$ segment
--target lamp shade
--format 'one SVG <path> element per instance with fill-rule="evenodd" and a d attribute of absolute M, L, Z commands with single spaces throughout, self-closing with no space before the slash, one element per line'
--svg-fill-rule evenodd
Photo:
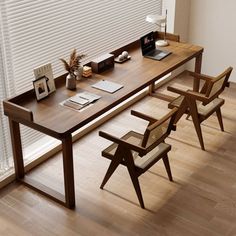
<path fill-rule="evenodd" d="M 156 45 L 160 47 L 167 46 L 168 44 L 167 40 L 166 42 L 166 37 L 167 21 L 167 11 L 166 9 L 166 13 L 165 15 L 151 14 L 146 16 L 146 21 L 153 24 L 156 24 L 160 29 L 160 31 L 163 26 L 164 26 L 164 38 L 165 39 L 161 40 L 156 41 Z"/>
<path fill-rule="evenodd" d="M 159 15 L 153 14 L 148 15 L 146 17 L 146 21 L 154 24 L 158 24 L 165 23 L 166 21 L 166 16 Z"/>

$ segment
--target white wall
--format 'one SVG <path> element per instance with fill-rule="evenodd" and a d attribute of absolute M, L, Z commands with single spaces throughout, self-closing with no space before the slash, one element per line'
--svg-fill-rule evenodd
<path fill-rule="evenodd" d="M 166 8 L 168 10 L 167 25 L 167 31 L 170 33 L 174 33 L 179 34 L 182 42 L 187 42 L 188 40 L 189 17 L 190 7 L 190 0 L 163 0 L 162 9 L 162 14 L 166 14 L 165 13 Z"/>
<path fill-rule="evenodd" d="M 216 75 L 221 72 L 227 67 L 230 66 L 234 67 L 234 70 L 229 80 L 236 82 L 236 28 L 235 24 L 236 20 L 236 0 L 191 0 L 189 16 L 189 34 L 188 41 L 202 46 L 204 47 L 203 59 L 202 64 L 202 72 L 211 75 Z"/>
<path fill-rule="evenodd" d="M 181 36 L 180 37 L 181 42 L 188 42 L 189 28 L 189 22 L 190 4 L 190 0 L 175 0 L 175 7 L 174 32 L 175 33 Z"/>
<path fill-rule="evenodd" d="M 188 36 L 189 20 L 190 4 L 190 0 L 163 0 L 163 11 L 164 13 L 166 8 L 168 10 L 167 27 L 167 31 L 170 33 L 174 33 L 180 35 L 180 38 L 181 42 L 188 42 Z M 180 67 L 173 72 L 172 71 L 172 76 L 174 76 L 182 72 L 186 67 L 186 65 Z"/>
<path fill-rule="evenodd" d="M 162 13 L 164 16 L 166 9 L 168 10 L 167 23 L 167 31 L 170 33 L 174 33 L 174 29 L 175 15 L 175 6 L 176 0 L 163 0 L 162 9 Z"/>

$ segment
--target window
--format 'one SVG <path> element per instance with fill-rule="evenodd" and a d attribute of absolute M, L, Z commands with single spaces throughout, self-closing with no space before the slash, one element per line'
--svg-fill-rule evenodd
<path fill-rule="evenodd" d="M 50 0 L 46 1 L 40 0 L 36 1 L 28 0 L 2 0 L 0 3 L 0 34 L 1 49 L 0 54 L 0 69 L 1 100 L 7 97 L 16 95 L 33 88 L 32 81 L 34 78 L 33 73 L 33 69 L 47 63 L 52 63 L 54 78 L 65 73 L 59 58 L 68 58 L 71 51 L 76 48 L 78 52 L 86 54 L 87 56 L 82 63 L 89 61 L 101 54 L 111 51 L 137 39 L 148 32 L 156 29 L 155 25 L 150 24 L 145 21 L 146 14 L 157 13 L 161 13 L 162 0 L 96 0 L 92 1 L 86 0 L 76 1 L 78 0 Z M 2 103 L 0 109 L 1 115 L 0 122 L 0 144 L 4 151 L 1 153 L 0 162 L 6 164 L 6 166 L 11 166 L 11 153 L 9 149 L 9 137 L 6 118 L 2 114 Z M 24 149 L 36 141 L 43 138 L 42 134 L 28 129 L 24 127 L 22 131 Z"/>

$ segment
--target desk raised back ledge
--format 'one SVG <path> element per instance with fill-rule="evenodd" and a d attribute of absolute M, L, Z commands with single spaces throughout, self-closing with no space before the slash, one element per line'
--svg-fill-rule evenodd
<path fill-rule="evenodd" d="M 77 87 L 76 91 L 70 91 L 65 88 L 65 74 L 55 79 L 57 90 L 48 97 L 38 102 L 36 101 L 34 91 L 32 90 L 25 93 L 4 101 L 4 114 L 8 116 L 11 133 L 12 147 L 16 174 L 16 178 L 28 186 L 58 202 L 69 208 L 75 207 L 74 175 L 73 170 L 72 137 L 72 133 L 104 113 L 132 96 L 185 63 L 192 59 L 196 58 L 195 67 L 196 72 L 200 72 L 201 66 L 201 59 L 203 51 L 202 47 L 184 43 L 169 41 L 170 45 L 165 48 L 173 53 L 161 61 L 157 61 L 142 57 L 139 40 L 134 42 L 112 52 L 117 56 L 121 52 L 125 50 L 131 55 L 132 59 L 125 63 L 121 64 L 116 64 L 114 69 L 108 70 L 100 74 L 94 74 L 88 79 L 83 79 L 77 82 Z M 62 150 L 64 174 L 64 182 L 65 196 L 58 194 L 53 190 L 41 184 L 37 184 L 35 180 L 30 180 L 25 174 L 19 125 L 20 123 L 48 135 L 60 140 L 62 144 Z M 77 93 L 86 91 L 100 95 L 101 97 L 94 105 L 81 112 L 77 112 L 59 105 L 61 102 Z M 118 90 L 115 94 L 111 94 L 92 88 L 91 85 L 103 79 L 124 85 L 122 89 Z"/>

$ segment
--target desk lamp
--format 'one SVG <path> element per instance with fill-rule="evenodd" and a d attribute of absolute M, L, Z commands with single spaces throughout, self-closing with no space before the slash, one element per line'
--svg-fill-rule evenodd
<path fill-rule="evenodd" d="M 157 25 L 160 29 L 163 27 L 163 23 L 164 25 L 164 38 L 165 39 L 161 40 L 156 41 L 156 46 L 163 47 L 163 46 L 167 46 L 168 44 L 167 40 L 166 42 L 166 37 L 167 21 L 167 11 L 166 9 L 166 14 L 164 15 L 159 15 L 155 14 L 147 15 L 146 17 L 146 21 Z"/>

